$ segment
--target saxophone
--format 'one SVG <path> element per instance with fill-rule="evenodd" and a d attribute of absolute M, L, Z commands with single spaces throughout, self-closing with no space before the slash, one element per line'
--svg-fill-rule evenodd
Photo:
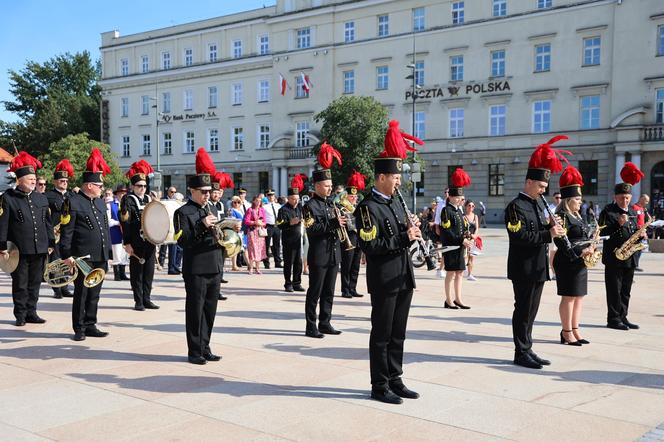
<path fill-rule="evenodd" d="M 601 259 L 603 253 L 599 250 L 595 249 L 592 253 L 583 257 L 584 265 L 589 269 L 594 268 Z M 600 243 L 599 236 L 600 230 L 599 226 L 597 226 L 593 235 L 592 241 L 591 242 L 591 246 L 595 246 Z"/>
<path fill-rule="evenodd" d="M 626 260 L 630 258 L 633 254 L 645 248 L 645 244 L 641 242 L 641 237 L 646 230 L 652 222 L 652 218 L 640 228 L 635 231 L 626 242 L 619 247 L 615 249 L 614 253 L 617 259 L 622 260 Z"/>

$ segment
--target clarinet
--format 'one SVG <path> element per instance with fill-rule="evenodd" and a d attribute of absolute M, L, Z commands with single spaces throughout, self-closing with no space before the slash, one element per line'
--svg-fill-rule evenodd
<path fill-rule="evenodd" d="M 553 223 L 560 226 L 560 224 L 554 214 L 549 207 L 548 204 L 543 195 L 540 195 L 541 200 L 543 203 L 546 210 L 549 214 L 549 218 L 553 221 Z M 564 241 L 567 248 L 571 250 L 573 249 L 573 247 L 567 235 L 566 234 L 562 236 L 562 237 Z"/>
<path fill-rule="evenodd" d="M 420 249 L 425 260 L 427 266 L 427 270 L 431 271 L 435 269 L 436 265 L 433 260 L 430 254 L 429 249 L 426 244 L 422 237 L 417 240 Z M 396 194 L 408 219 L 408 228 L 414 226 L 412 219 L 412 215 L 408 208 L 402 195 L 399 189 L 400 188 L 396 188 Z"/>

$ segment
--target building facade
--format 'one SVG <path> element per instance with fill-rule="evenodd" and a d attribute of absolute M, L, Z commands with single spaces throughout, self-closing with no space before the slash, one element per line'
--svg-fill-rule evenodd
<path fill-rule="evenodd" d="M 454 168 L 462 165 L 474 180 L 467 197 L 486 202 L 490 219 L 500 220 L 503 206 L 521 189 L 532 147 L 561 132 L 571 138 L 561 146 L 575 152 L 570 161 L 584 174 L 586 199 L 601 203 L 607 202 L 625 160 L 638 164 L 647 175 L 634 193 L 664 190 L 664 3 L 658 0 L 362 0 L 358 1 L 278 0 L 275 6 L 122 37 L 118 31 L 102 33 L 102 133 L 125 168 L 142 157 L 161 169 L 165 185 L 184 187 L 186 176 L 194 173 L 194 153 L 199 146 L 206 146 L 218 168 L 232 174 L 236 184 L 255 192 L 271 186 L 284 195 L 291 176 L 314 169 L 311 147 L 321 140 L 314 116 L 342 94 L 373 96 L 386 107 L 391 118 L 400 119 L 402 128 L 426 140 L 420 151 L 425 169 L 416 187 L 419 208 L 442 193 Z"/>

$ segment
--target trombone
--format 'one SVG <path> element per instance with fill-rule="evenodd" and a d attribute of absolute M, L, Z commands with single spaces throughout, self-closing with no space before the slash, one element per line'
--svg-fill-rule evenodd
<path fill-rule="evenodd" d="M 46 266 L 43 276 L 45 282 L 50 286 L 55 288 L 64 286 L 73 282 L 77 278 L 79 271 L 84 275 L 84 287 L 91 288 L 97 286 L 104 280 L 105 272 L 103 269 L 99 268 L 92 269 L 90 265 L 83 260 L 90 257 L 90 255 L 86 255 L 74 259 L 75 265 L 72 269 L 63 259 L 58 259 L 53 261 Z"/>

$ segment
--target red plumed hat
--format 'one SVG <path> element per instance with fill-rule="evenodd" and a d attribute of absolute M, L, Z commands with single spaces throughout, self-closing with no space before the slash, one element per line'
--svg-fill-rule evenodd
<path fill-rule="evenodd" d="M 213 162 L 208 153 L 204 147 L 200 147 L 196 152 L 196 156 L 195 165 L 197 174 L 207 174 L 211 176 L 214 176 L 216 172 L 216 168 Z"/>
<path fill-rule="evenodd" d="M 465 171 L 462 167 L 458 167 L 453 173 L 450 178 L 451 184 L 449 191 L 449 196 L 463 196 L 463 188 L 469 186 L 472 182 L 471 178 Z"/>
<path fill-rule="evenodd" d="M 560 189 L 562 198 L 569 198 L 578 196 L 582 196 L 581 188 L 584 184 L 582 176 L 578 169 L 570 164 L 569 163 L 563 172 L 559 180 Z"/>
<path fill-rule="evenodd" d="M 40 161 L 25 151 L 21 151 L 12 161 L 8 170 L 8 172 L 13 172 L 17 178 L 30 174 L 35 174 L 38 169 L 42 167 L 42 165 Z"/>
<path fill-rule="evenodd" d="M 145 160 L 142 159 L 138 161 L 133 163 L 130 168 L 125 174 L 130 180 L 133 185 L 140 181 L 146 181 L 148 176 L 152 176 L 154 171 L 151 165 Z"/>
<path fill-rule="evenodd" d="M 212 180 L 220 184 L 219 185 L 220 189 L 235 188 L 234 183 L 230 175 L 229 174 L 224 172 L 220 171 L 216 172 Z"/>
<path fill-rule="evenodd" d="M 305 182 L 308 178 L 307 175 L 301 173 L 296 175 L 292 178 L 290 187 L 298 189 L 298 192 L 303 192 L 305 187 Z"/>
<path fill-rule="evenodd" d="M 418 138 L 408 134 L 399 129 L 399 123 L 397 120 L 391 120 L 388 125 L 388 127 L 384 141 L 384 151 L 379 155 L 383 158 L 396 158 L 405 159 L 409 151 L 412 152 L 416 152 L 417 150 L 409 145 L 406 140 L 410 140 L 419 145 L 424 145 L 424 142 Z"/>
<path fill-rule="evenodd" d="M 354 170 L 350 176 L 347 181 L 347 187 L 362 191 L 365 190 L 366 186 L 365 181 L 366 177 L 359 172 Z"/>
<path fill-rule="evenodd" d="M 620 173 L 621 179 L 626 183 L 633 185 L 639 183 L 644 176 L 644 174 L 634 163 L 630 162 L 626 162 L 623 167 Z"/>
<path fill-rule="evenodd" d="M 94 183 L 103 182 L 102 178 L 112 171 L 104 159 L 101 151 L 97 148 L 93 148 L 89 157 L 86 163 L 86 169 L 83 173 L 83 183 Z"/>
<path fill-rule="evenodd" d="M 54 172 L 54 179 L 64 179 L 73 178 L 75 174 L 74 168 L 73 167 L 68 159 L 62 159 L 56 166 Z"/>
<path fill-rule="evenodd" d="M 317 157 L 319 164 L 325 169 L 330 169 L 333 164 L 333 160 L 337 160 L 338 165 L 341 166 L 342 164 L 342 158 L 340 152 L 332 146 L 326 142 L 323 142 Z"/>
<path fill-rule="evenodd" d="M 544 181 L 548 182 L 551 173 L 557 173 L 563 170 L 563 166 L 562 161 L 569 163 L 565 155 L 571 155 L 571 152 L 552 148 L 552 145 L 559 141 L 568 139 L 567 135 L 557 135 L 545 143 L 537 146 L 530 159 L 528 165 L 528 169 L 527 178 L 539 181 Z"/>

